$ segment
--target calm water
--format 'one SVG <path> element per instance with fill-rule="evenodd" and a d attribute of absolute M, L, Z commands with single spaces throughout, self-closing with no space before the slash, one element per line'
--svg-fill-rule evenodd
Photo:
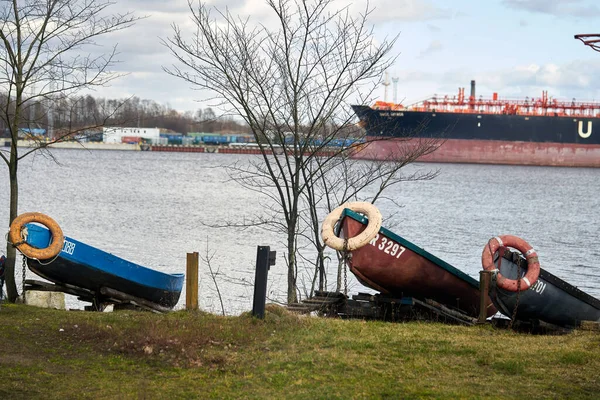
<path fill-rule="evenodd" d="M 216 167 L 254 156 L 216 154 L 67 150 L 54 150 L 58 163 L 38 155 L 26 158 L 20 165 L 20 212 L 37 211 L 50 215 L 60 224 L 65 234 L 139 264 L 167 272 L 185 272 L 186 253 L 197 251 L 201 257 L 212 256 L 211 267 L 219 272 L 217 279 L 227 313 L 234 314 L 251 309 L 257 245 L 266 245 L 277 251 L 277 263 L 269 272 L 269 298 L 284 301 L 286 292 L 285 237 L 256 228 L 240 229 L 210 228 L 206 226 L 245 220 L 264 211 L 258 196 L 229 181 L 225 171 Z M 387 192 L 401 207 L 388 202 L 378 203 L 388 228 L 478 279 L 482 249 L 490 237 L 501 234 L 515 234 L 525 239 L 537 249 L 543 267 L 592 295 L 600 298 L 600 251 L 597 246 L 600 203 L 600 169 L 581 169 L 441 164 L 420 164 L 409 168 L 439 169 L 440 175 L 432 181 L 406 183 Z M 206 263 L 200 260 L 200 299 L 202 309 L 220 313 L 220 305 Z M 5 166 L 0 173 L 0 220 L 8 226 L 8 174 Z M 349 292 L 369 291 L 349 276 Z M 299 278 L 300 285 L 308 286 L 310 275 L 308 267 Z M 68 305 L 74 308 L 83 306 L 75 298 L 68 296 Z M 330 282 L 334 282 L 335 267 L 332 263 Z M 185 297 L 183 292 L 178 308 L 184 307 Z M 27 277 L 37 279 L 29 270 Z"/>

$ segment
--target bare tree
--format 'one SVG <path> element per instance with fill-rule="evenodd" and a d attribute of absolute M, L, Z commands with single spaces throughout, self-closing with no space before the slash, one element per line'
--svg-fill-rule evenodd
<path fill-rule="evenodd" d="M 79 95 L 82 90 L 106 84 L 119 75 L 110 71 L 116 60 L 116 46 L 107 53 L 97 54 L 87 51 L 97 44 L 96 40 L 100 37 L 131 26 L 137 18 L 130 13 L 118 14 L 108 14 L 108 8 L 115 3 L 109 0 L 36 0 L 12 1 L 2 0 L 0 4 L 0 40 L 2 44 L 0 55 L 2 62 L 0 69 L 0 89 L 6 93 L 0 106 L 0 116 L 10 133 L 11 145 L 9 152 L 0 152 L 0 156 L 8 166 L 10 182 L 10 224 L 16 218 L 18 210 L 18 163 L 25 157 L 54 143 L 73 137 L 89 128 L 75 125 L 76 119 L 69 123 L 69 128 L 53 133 L 54 108 L 59 118 L 71 120 L 74 111 L 69 108 L 69 104 L 83 106 L 84 97 L 78 97 L 78 101 L 66 101 Z M 16 251 L 9 243 L 7 249 L 6 279 L 8 299 L 14 302 L 18 295 L 15 281 L 14 270 Z M 47 136 L 42 140 L 32 131 L 41 122 L 29 108 L 40 103 L 45 104 L 48 111 L 46 118 Z M 17 142 L 21 136 L 33 139 L 33 145 L 19 154 Z M 101 126 L 107 117 L 100 117 L 94 125 Z"/>
<path fill-rule="evenodd" d="M 212 9 L 201 2 L 197 5 L 189 4 L 196 30 L 189 41 L 179 27 L 174 25 L 174 35 L 164 42 L 177 60 L 177 64 L 165 70 L 198 88 L 210 91 L 225 113 L 241 116 L 249 126 L 262 152 L 261 159 L 247 165 L 237 164 L 228 166 L 232 178 L 247 188 L 267 196 L 266 210 L 271 213 L 254 222 L 286 234 L 287 301 L 297 301 L 298 256 L 303 240 L 311 236 L 322 258 L 322 245 L 318 240 L 319 210 L 330 210 L 333 202 L 337 200 L 318 190 L 317 185 L 329 186 L 330 173 L 337 171 L 362 144 L 364 132 L 355 128 L 348 101 L 365 102 L 380 81 L 383 73 L 396 59 L 389 55 L 397 38 L 376 42 L 366 22 L 371 8 L 366 4 L 364 13 L 353 16 L 348 8 L 330 11 L 333 0 L 267 0 L 267 4 L 275 19 L 274 27 L 235 17 L 227 11 L 216 10 L 216 19 L 211 16 Z M 360 189 L 389 173 L 389 183 L 399 181 L 395 176 L 403 165 L 434 149 L 425 146 L 413 149 L 404 156 L 392 161 L 391 173 L 386 171 L 385 163 L 373 163 L 371 172 L 377 173 L 338 199 L 343 200 L 358 196 Z"/>

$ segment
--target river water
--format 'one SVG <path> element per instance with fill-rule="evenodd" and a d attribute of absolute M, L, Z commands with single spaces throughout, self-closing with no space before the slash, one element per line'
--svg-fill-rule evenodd
<path fill-rule="evenodd" d="M 212 312 L 222 312 L 216 287 L 220 290 L 226 314 L 236 314 L 251 309 L 257 246 L 269 246 L 277 252 L 277 262 L 269 271 L 268 298 L 273 301 L 286 301 L 285 236 L 254 227 L 243 229 L 210 227 L 228 222 L 240 223 L 264 212 L 265 199 L 229 180 L 224 166 L 257 156 L 196 153 L 176 153 L 57 149 L 52 152 L 56 161 L 39 155 L 29 156 L 21 162 L 19 171 L 20 187 L 19 212 L 36 211 L 48 214 L 58 222 L 66 235 L 141 265 L 167 272 L 185 272 L 186 253 L 198 251 L 200 255 L 200 308 Z M 431 181 L 407 182 L 388 191 L 387 195 L 397 203 L 383 201 L 377 204 L 384 217 L 384 226 L 477 279 L 481 268 L 481 252 L 490 237 L 502 234 L 513 234 L 523 238 L 536 248 L 543 268 L 596 297 L 600 297 L 600 250 L 597 245 L 600 219 L 600 169 L 452 164 L 415 164 L 407 169 L 439 170 L 439 175 Z M 0 173 L 0 219 L 8 229 L 9 186 L 7 168 Z M 358 283 L 350 273 L 348 287 L 350 294 L 370 291 Z M 308 288 L 311 274 L 309 267 L 301 268 L 300 286 Z M 67 295 L 67 306 L 81 309 L 84 304 Z M 333 262 L 328 271 L 330 285 L 334 283 L 335 267 Z M 210 266 L 216 274 L 216 286 L 211 278 L 208 265 L 203 259 L 210 258 Z M 185 290 L 177 307 L 184 308 Z M 27 278 L 40 279 L 28 270 Z"/>

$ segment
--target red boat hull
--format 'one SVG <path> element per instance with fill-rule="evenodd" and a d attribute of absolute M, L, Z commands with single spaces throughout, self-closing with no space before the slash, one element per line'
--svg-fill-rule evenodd
<path fill-rule="evenodd" d="M 349 264 L 351 272 L 365 285 L 383 293 L 420 298 L 431 299 L 448 306 L 458 308 L 475 318 L 479 315 L 480 293 L 479 288 L 475 287 L 472 278 L 453 273 L 448 269 L 455 269 L 446 263 L 446 267 L 441 266 L 442 262 L 436 263 L 407 247 L 407 243 L 401 243 L 380 231 L 377 237 L 364 246 L 352 252 Z M 342 222 L 342 230 L 345 237 L 354 237 L 364 230 L 366 225 L 350 217 L 345 217 Z M 496 313 L 496 309 L 489 296 L 486 303 L 488 317 Z"/>
<path fill-rule="evenodd" d="M 418 161 L 425 162 L 458 163 L 495 164 L 548 166 L 589 167 L 600 168 L 600 145 L 565 143 L 522 142 L 489 140 L 447 139 L 439 141 L 439 147 L 429 154 L 419 157 Z M 373 160 L 390 160 L 395 158 L 402 157 L 423 144 L 423 139 L 379 139 L 370 141 L 352 156 L 355 158 Z"/>

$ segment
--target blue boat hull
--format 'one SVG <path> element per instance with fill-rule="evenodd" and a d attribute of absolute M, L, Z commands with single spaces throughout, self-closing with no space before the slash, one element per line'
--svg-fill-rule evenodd
<path fill-rule="evenodd" d="M 43 278 L 60 285 L 66 284 L 91 291 L 97 296 L 101 296 L 100 292 L 102 288 L 108 288 L 172 309 L 178 302 L 183 285 L 184 274 L 168 274 L 138 265 L 68 237 L 65 237 L 65 243 L 62 250 L 55 259 L 47 260 L 28 259 L 28 265 L 31 270 Z M 31 224 L 27 224 L 27 243 L 35 247 L 42 248 L 47 247 L 50 242 L 50 233 L 46 228 Z"/>

